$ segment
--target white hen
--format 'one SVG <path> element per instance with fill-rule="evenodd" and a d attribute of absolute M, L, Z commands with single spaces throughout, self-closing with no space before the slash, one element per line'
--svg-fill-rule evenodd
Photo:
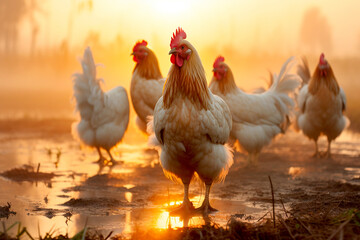
<path fill-rule="evenodd" d="M 220 56 L 215 60 L 213 68 L 214 76 L 211 81 L 210 86 L 211 91 L 221 97 L 228 105 L 232 114 L 233 125 L 231 132 L 231 142 L 238 141 L 241 147 L 248 152 L 248 164 L 257 164 L 258 155 L 264 146 L 269 144 L 276 135 L 284 132 L 289 121 L 288 115 L 295 102 L 288 95 L 293 93 L 300 83 L 299 77 L 293 74 L 288 74 L 288 65 L 292 58 L 288 59 L 283 65 L 279 75 L 274 74 L 272 84 L 269 89 L 262 93 L 254 94 L 244 92 L 236 86 L 232 72 L 228 65 L 224 62 L 224 58 Z"/>
<path fill-rule="evenodd" d="M 298 73 L 303 79 L 304 85 L 300 91 L 297 101 L 298 101 L 297 127 L 302 130 L 304 134 L 315 142 L 315 150 L 314 157 L 319 157 L 318 145 L 317 143 L 319 136 L 323 134 L 327 136 L 328 144 L 326 155 L 329 159 L 331 156 L 331 142 L 341 134 L 348 121 L 346 117 L 343 114 L 346 108 L 346 99 L 345 94 L 342 88 L 340 88 L 330 65 L 325 58 L 323 53 L 321 54 L 319 62 L 311 78 L 308 66 L 306 61 L 303 61 L 303 64 L 298 66 Z"/>
<path fill-rule="evenodd" d="M 171 60 L 172 64 L 164 88 L 163 95 L 156 104 L 153 122 L 156 138 L 160 142 L 162 150 L 160 157 L 162 166 L 166 176 L 174 180 L 180 180 L 184 185 L 184 200 L 181 208 L 189 212 L 193 208 L 188 196 L 189 184 L 195 173 L 199 176 L 206 186 L 205 198 L 202 205 L 198 210 L 206 213 L 215 209 L 210 206 L 209 199 L 210 188 L 213 183 L 224 179 L 232 162 L 232 154 L 228 147 L 224 145 L 228 139 L 232 123 L 229 109 L 224 101 L 211 93 L 207 86 L 204 69 L 196 49 L 186 39 L 186 34 L 180 27 L 171 39 Z"/>
<path fill-rule="evenodd" d="M 101 79 L 96 79 L 96 68 L 90 48 L 85 49 L 83 58 L 81 62 L 83 73 L 78 73 L 74 74 L 73 86 L 74 96 L 76 103 L 76 109 L 80 114 L 81 119 L 72 125 L 72 134 L 85 145 L 96 148 L 99 154 L 99 162 L 102 163 L 105 159 L 102 154 L 100 148 L 105 149 L 108 153 L 112 162 L 116 162 L 110 152 L 111 148 L 121 141 L 127 128 L 129 120 L 129 103 L 126 91 L 123 87 L 119 86 L 114 88 L 107 92 L 103 92 L 100 85 Z"/>
<path fill-rule="evenodd" d="M 148 123 L 147 117 L 152 116 L 156 104 L 158 100 L 161 96 L 165 79 L 163 79 L 156 56 L 152 50 L 147 47 L 147 42 L 143 40 L 136 43 L 133 49 L 132 56 L 133 54 L 133 59 L 136 63 L 133 73 L 131 81 L 130 90 L 130 94 L 131 98 L 135 111 L 137 114 L 136 123 L 141 130 L 146 133 L 147 121 Z"/>

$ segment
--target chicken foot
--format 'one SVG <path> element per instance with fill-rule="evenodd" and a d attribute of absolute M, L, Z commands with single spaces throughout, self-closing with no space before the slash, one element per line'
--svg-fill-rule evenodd
<path fill-rule="evenodd" d="M 331 159 L 331 140 L 328 139 L 328 143 L 327 152 L 325 153 L 325 157 L 329 159 Z"/>
<path fill-rule="evenodd" d="M 196 209 L 196 211 L 201 212 L 203 212 L 205 215 L 211 212 L 219 211 L 217 209 L 213 208 L 210 204 L 209 200 L 209 196 L 210 192 L 211 184 L 207 184 L 205 185 L 206 187 L 205 198 L 202 204 L 199 208 Z"/>
<path fill-rule="evenodd" d="M 188 197 L 189 189 L 189 183 L 184 184 L 184 195 L 183 202 L 180 206 L 175 209 L 171 211 L 170 210 L 170 215 L 187 215 L 191 214 L 191 212 L 195 209 L 191 201 L 190 201 Z"/>
<path fill-rule="evenodd" d="M 106 160 L 102 154 L 100 148 L 98 147 L 95 148 L 97 149 L 99 156 L 99 158 L 96 162 L 96 163 L 103 164 Z"/>
<path fill-rule="evenodd" d="M 314 140 L 315 144 L 315 151 L 313 155 L 311 156 L 314 158 L 318 158 L 320 155 L 318 149 L 318 147 L 317 140 Z"/>
<path fill-rule="evenodd" d="M 112 155 L 110 151 L 111 150 L 106 149 L 108 150 L 106 150 L 108 154 L 110 157 L 110 161 L 113 165 L 118 164 L 122 164 L 123 162 L 124 161 L 115 160 Z"/>

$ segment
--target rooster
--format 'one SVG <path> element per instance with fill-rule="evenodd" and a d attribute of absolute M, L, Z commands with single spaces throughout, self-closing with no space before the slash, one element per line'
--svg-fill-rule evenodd
<path fill-rule="evenodd" d="M 232 114 L 233 125 L 231 132 L 230 142 L 235 143 L 237 140 L 240 145 L 248 154 L 248 165 L 257 164 L 258 156 L 264 146 L 268 145 L 275 136 L 280 133 L 284 133 L 289 122 L 289 113 L 295 102 L 289 96 L 300 85 L 299 77 L 293 74 L 287 74 L 288 66 L 292 58 L 288 59 L 282 67 L 279 75 L 274 74 L 272 78 L 272 84 L 266 92 L 254 94 L 247 93 L 238 88 L 235 83 L 233 74 L 230 68 L 225 62 L 224 57 L 219 56 L 215 61 L 213 65 L 213 70 L 214 74 L 210 84 L 210 88 L 213 93 L 221 97 L 228 105 Z"/>
<path fill-rule="evenodd" d="M 304 85 L 301 89 L 297 99 L 298 103 L 299 111 L 297 115 L 297 127 L 309 138 L 315 141 L 315 150 L 314 157 L 319 157 L 318 145 L 317 143 L 319 136 L 323 134 L 327 136 L 328 144 L 327 151 L 325 154 L 326 157 L 331 158 L 331 142 L 339 136 L 344 129 L 348 121 L 346 117 L 343 114 L 346 108 L 346 99 L 344 91 L 339 85 L 334 75 L 332 68 L 322 52 L 319 62 L 311 78 L 307 60 L 303 60 L 303 64 L 298 66 L 298 73 L 303 79 Z"/>
<path fill-rule="evenodd" d="M 232 124 L 230 110 L 224 101 L 211 93 L 207 86 L 205 74 L 200 58 L 195 48 L 186 40 L 186 33 L 179 27 L 171 38 L 170 51 L 172 64 L 164 87 L 163 94 L 155 106 L 153 121 L 153 130 L 162 150 L 160 157 L 162 167 L 166 176 L 173 180 L 181 181 L 184 186 L 184 196 L 183 203 L 177 211 L 192 212 L 193 206 L 188 197 L 189 185 L 195 173 L 205 184 L 206 188 L 204 201 L 196 211 L 206 214 L 211 211 L 217 211 L 209 203 L 210 189 L 213 183 L 224 180 L 229 168 L 232 164 L 232 152 L 225 144 L 229 136 Z"/>
<path fill-rule="evenodd" d="M 130 94 L 131 98 L 135 111 L 137 114 L 136 123 L 141 130 L 146 133 L 147 121 L 148 123 L 147 117 L 152 116 L 153 114 L 154 108 L 158 100 L 161 96 L 163 87 L 165 80 L 162 76 L 156 56 L 152 50 L 147 47 L 147 42 L 144 40 L 137 42 L 133 48 L 133 51 L 131 55 L 133 55 L 133 59 L 136 63 L 133 73 L 131 81 L 130 90 Z"/>
<path fill-rule="evenodd" d="M 127 128 L 129 120 L 129 103 L 126 90 L 120 86 L 114 88 L 107 92 L 102 91 L 100 84 L 103 80 L 96 78 L 96 66 L 90 48 L 85 49 L 83 58 L 81 62 L 83 73 L 78 73 L 74 74 L 73 86 L 74 96 L 76 103 L 76 109 L 80 114 L 81 119 L 72 125 L 72 132 L 74 136 L 86 145 L 97 149 L 99 156 L 99 163 L 104 163 L 105 159 L 101 152 L 101 148 L 106 150 L 112 163 L 116 162 L 109 150 L 121 141 Z"/>

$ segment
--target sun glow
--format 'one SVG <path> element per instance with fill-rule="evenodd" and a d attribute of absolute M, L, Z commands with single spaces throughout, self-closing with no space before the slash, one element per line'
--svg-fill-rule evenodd
<path fill-rule="evenodd" d="M 167 210 L 162 210 L 157 220 L 156 224 L 156 228 L 162 229 L 173 228 L 179 228 L 191 226 L 198 226 L 204 224 L 204 219 L 200 216 L 193 216 L 188 219 L 182 219 L 181 217 L 177 216 L 170 216 L 170 212 L 181 205 L 183 201 L 178 201 L 174 200 L 167 203 L 162 204 Z M 194 207 L 199 207 L 197 206 L 200 201 L 200 196 L 196 196 L 190 199 L 190 200 L 194 205 Z"/>
<path fill-rule="evenodd" d="M 181 217 L 177 216 L 170 216 L 170 213 L 166 211 L 162 211 L 157 219 L 156 228 L 160 229 L 177 228 L 181 228 L 185 226 L 198 226 L 204 224 L 204 219 L 200 216 L 195 216 L 190 218 L 186 220 L 181 219 Z"/>
<path fill-rule="evenodd" d="M 156 1 L 151 1 L 151 4 L 149 4 L 154 11 L 155 12 L 162 15 L 172 17 L 177 16 L 180 14 L 187 14 L 191 11 L 192 1 L 186 0 L 181 1 L 177 0 L 170 1 L 168 0 L 154 0 Z"/>

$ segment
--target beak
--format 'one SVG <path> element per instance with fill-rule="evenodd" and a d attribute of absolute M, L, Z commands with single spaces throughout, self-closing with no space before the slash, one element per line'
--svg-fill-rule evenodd
<path fill-rule="evenodd" d="M 217 70 L 218 69 L 214 68 L 213 67 L 212 72 L 216 72 Z"/>
<path fill-rule="evenodd" d="M 176 48 L 172 48 L 169 52 L 169 55 L 176 53 L 177 53 L 177 52 Z"/>
<path fill-rule="evenodd" d="M 130 55 L 131 56 L 136 54 L 134 53 L 133 51 Z"/>

